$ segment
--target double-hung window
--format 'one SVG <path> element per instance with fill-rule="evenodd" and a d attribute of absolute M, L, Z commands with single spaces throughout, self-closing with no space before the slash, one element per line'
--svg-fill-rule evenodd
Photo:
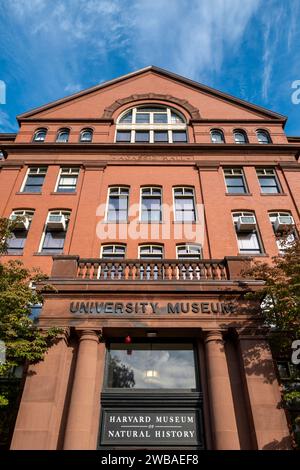
<path fill-rule="evenodd" d="M 79 168 L 68 167 L 66 167 L 61 168 L 57 186 L 56 191 L 56 192 L 65 193 L 71 193 L 76 191 L 76 187 L 79 173 Z"/>
<path fill-rule="evenodd" d="M 162 219 L 162 192 L 161 188 L 157 187 L 145 187 L 141 189 L 141 221 L 146 222 L 160 222 Z"/>
<path fill-rule="evenodd" d="M 237 212 L 233 214 L 233 220 L 236 232 L 237 238 L 238 243 L 239 253 L 244 254 L 253 254 L 253 255 L 262 253 L 262 246 L 257 225 L 256 218 L 253 212 Z"/>
<path fill-rule="evenodd" d="M 261 191 L 264 194 L 277 194 L 281 192 L 281 189 L 274 169 L 263 168 L 259 168 L 256 170 L 259 183 L 260 183 Z"/>
<path fill-rule="evenodd" d="M 284 254 L 287 249 L 292 246 L 295 241 L 297 234 L 295 227 L 295 223 L 292 215 L 288 212 L 269 212 L 269 220 L 272 225 L 275 236 L 278 249 L 281 254 Z"/>
<path fill-rule="evenodd" d="M 175 221 L 182 222 L 196 222 L 196 213 L 195 204 L 194 189 L 190 187 L 177 187 L 173 189 L 174 195 L 175 217 Z"/>
<path fill-rule="evenodd" d="M 110 187 L 109 190 L 108 200 L 107 215 L 107 221 L 114 222 L 127 222 L 128 216 L 128 210 L 129 188 L 127 187 Z"/>
<path fill-rule="evenodd" d="M 26 177 L 22 191 L 22 192 L 29 193 L 41 193 L 43 185 L 47 170 L 47 167 L 30 167 L 26 176 Z"/>
<path fill-rule="evenodd" d="M 11 236 L 7 241 L 7 254 L 22 254 L 24 249 L 25 244 L 30 226 L 34 214 L 34 210 L 24 210 L 14 210 L 9 219 L 13 222 L 13 226 Z"/>
<path fill-rule="evenodd" d="M 41 252 L 49 254 L 59 254 L 63 253 L 64 246 L 67 230 L 68 225 L 70 217 L 70 211 L 64 210 L 49 211 L 46 223 L 41 245 Z"/>
<path fill-rule="evenodd" d="M 227 191 L 230 194 L 243 194 L 247 193 L 247 189 L 244 174 L 242 169 L 240 168 L 225 168 L 224 173 Z"/>

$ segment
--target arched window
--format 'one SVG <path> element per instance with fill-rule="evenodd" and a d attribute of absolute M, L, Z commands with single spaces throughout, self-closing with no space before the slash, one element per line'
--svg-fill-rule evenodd
<path fill-rule="evenodd" d="M 59 130 L 57 135 L 56 142 L 65 143 L 67 143 L 69 139 L 69 133 L 70 133 L 69 129 L 65 128 L 67 129 L 61 129 Z"/>
<path fill-rule="evenodd" d="M 262 144 L 269 144 L 271 143 L 271 139 L 269 134 L 266 130 L 262 130 L 260 129 L 256 131 L 257 138 L 259 143 Z"/>
<path fill-rule="evenodd" d="M 80 142 L 92 142 L 93 134 L 93 130 L 91 129 L 82 129 L 80 133 Z"/>
<path fill-rule="evenodd" d="M 248 143 L 248 140 L 246 132 L 242 130 L 239 129 L 235 129 L 237 130 L 234 130 L 234 139 L 236 144 L 244 144 Z"/>
<path fill-rule="evenodd" d="M 187 136 L 186 121 L 182 114 L 168 107 L 157 105 L 146 105 L 133 108 L 124 112 L 118 119 L 116 127 L 116 142 L 131 143 L 183 143 L 187 142 Z"/>
<path fill-rule="evenodd" d="M 34 134 L 33 141 L 36 142 L 44 142 L 46 137 L 47 131 L 47 129 L 43 128 L 41 129 L 37 129 Z"/>
<path fill-rule="evenodd" d="M 222 131 L 223 130 L 218 129 L 214 129 L 210 131 L 211 137 L 211 142 L 214 143 L 225 143 L 224 135 Z"/>

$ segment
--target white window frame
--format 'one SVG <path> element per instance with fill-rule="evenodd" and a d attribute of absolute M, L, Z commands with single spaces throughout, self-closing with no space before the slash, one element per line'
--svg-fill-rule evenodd
<path fill-rule="evenodd" d="M 237 243 L 239 254 L 244 255 L 244 254 L 248 256 L 258 256 L 264 253 L 264 248 L 260 234 L 255 213 L 252 211 L 233 211 L 232 214 L 233 221 L 237 242 Z M 259 248 L 259 253 L 255 253 L 251 251 L 248 252 L 244 251 L 240 251 L 239 241 L 238 236 L 239 233 L 245 233 L 243 234 L 250 233 L 255 233 L 256 235 L 257 241 Z M 243 232 L 239 232 L 237 229 L 237 221 L 239 217 L 254 217 L 256 225 L 256 228 L 253 230 Z"/>
<path fill-rule="evenodd" d="M 106 204 L 105 215 L 104 221 L 107 223 L 128 223 L 129 209 L 129 204 L 130 188 L 129 186 L 125 186 L 119 185 L 121 186 L 115 185 L 108 187 Z M 120 192 L 121 188 L 122 190 L 126 189 L 128 191 L 127 196 L 127 202 L 128 200 L 127 209 L 127 219 L 125 220 L 120 221 L 108 220 L 109 206 L 110 193 L 111 189 L 115 189 L 117 188 L 118 190 L 118 195 L 121 196 Z"/>
<path fill-rule="evenodd" d="M 164 259 L 164 245 L 160 244 L 154 244 L 140 244 L 138 247 L 138 258 L 142 260 L 152 260 L 150 259 L 157 260 Z M 161 250 L 161 258 L 156 258 L 154 253 L 154 257 L 151 257 L 152 254 L 153 256 L 153 249 L 156 248 L 162 249 Z M 150 254 L 149 252 L 149 256 L 143 257 L 141 257 L 141 249 L 143 249 L 144 248 L 149 248 Z"/>
<path fill-rule="evenodd" d="M 140 194 L 139 215 L 139 222 L 142 223 L 162 223 L 163 219 L 162 205 L 163 203 L 162 187 L 153 185 L 154 186 L 144 186 L 140 188 Z M 144 189 L 152 191 L 150 193 L 150 194 L 145 195 L 145 197 L 149 196 L 151 199 L 151 196 L 156 197 L 154 196 L 158 197 L 158 195 L 152 194 L 153 189 L 156 190 L 160 190 L 160 220 L 158 221 L 151 221 L 142 220 L 142 211 L 143 191 Z"/>
<path fill-rule="evenodd" d="M 282 188 L 277 175 L 275 168 L 267 168 L 260 167 L 256 168 L 256 173 L 260 189 L 261 193 L 264 194 L 272 195 L 277 194 L 281 194 L 282 192 Z M 277 187 L 278 190 L 277 193 L 272 193 L 264 192 L 259 179 L 260 175 L 262 177 L 266 176 L 267 177 L 274 177 Z M 260 174 L 258 173 L 261 172 Z"/>
<path fill-rule="evenodd" d="M 93 129 L 89 128 L 83 128 L 80 132 L 79 138 L 79 142 L 82 143 L 91 143 L 93 140 L 93 133 L 94 135 Z M 84 132 L 90 132 L 91 134 L 91 140 L 82 140 L 82 134 L 86 133 Z"/>
<path fill-rule="evenodd" d="M 225 137 L 224 133 L 222 129 L 214 128 L 212 129 L 210 129 L 210 135 L 211 143 L 214 144 L 224 144 L 225 142 Z M 222 136 L 223 141 L 221 142 L 214 142 L 212 139 L 212 134 L 215 132 L 221 134 Z"/>
<path fill-rule="evenodd" d="M 176 109 L 161 105 L 154 104 L 144 105 L 125 110 L 118 118 L 115 131 L 115 142 L 122 143 L 117 141 L 117 135 L 118 131 L 131 131 L 131 136 L 130 143 L 140 143 L 135 141 L 135 135 L 136 131 L 145 131 L 149 132 L 149 141 L 146 143 L 173 143 L 173 131 L 185 131 L 186 135 L 186 141 L 178 142 L 175 143 L 188 143 L 188 137 L 186 118 Z M 161 114 L 167 114 L 167 123 L 154 123 L 154 114 L 159 114 L 160 110 L 152 111 L 145 111 L 145 114 L 149 114 L 149 123 L 136 123 L 136 116 L 139 111 L 137 110 L 141 109 L 140 113 L 144 113 L 141 108 L 146 108 L 154 108 L 156 107 L 161 109 Z M 155 142 L 154 137 L 154 131 L 168 131 L 168 141 L 159 141 Z M 123 116 L 127 114 L 130 111 L 132 111 L 132 123 L 122 123 L 120 122 Z M 176 123 L 172 122 L 172 113 L 177 115 L 184 121 L 180 123 Z"/>
<path fill-rule="evenodd" d="M 233 134 L 235 144 L 240 145 L 244 145 L 248 143 L 248 137 L 247 132 L 242 129 L 234 129 Z M 240 134 L 244 136 L 245 141 L 241 142 L 237 142 L 235 136 L 235 134 Z"/>
<path fill-rule="evenodd" d="M 68 128 L 62 128 L 57 131 L 56 140 L 55 142 L 58 143 L 63 143 L 61 144 L 67 143 L 69 142 L 70 134 L 70 129 Z M 68 132 L 68 137 L 67 141 L 59 141 L 58 139 L 60 134 L 64 133 L 67 132 Z"/>
<path fill-rule="evenodd" d="M 248 186 L 247 185 L 245 176 L 243 168 L 223 168 L 224 182 L 225 182 L 226 194 L 230 194 L 232 195 L 237 194 L 235 195 L 245 194 L 249 194 Z M 231 176 L 235 177 L 236 176 L 240 176 L 242 177 L 245 191 L 243 193 L 239 193 L 229 192 L 226 180 L 226 176 L 230 177 Z"/>
<path fill-rule="evenodd" d="M 174 222 L 179 223 L 194 223 L 198 222 L 198 218 L 195 193 L 195 188 L 191 186 L 175 186 L 171 189 L 173 190 L 173 194 Z M 189 221 L 177 220 L 176 213 L 176 197 L 180 195 L 175 195 L 175 191 L 179 189 L 180 189 L 184 190 L 182 195 L 184 199 L 184 194 L 185 190 L 192 190 L 193 192 L 193 196 L 192 194 L 193 199 L 194 211 L 195 218 L 193 221 Z M 190 193 L 187 196 L 191 197 Z"/>
<path fill-rule="evenodd" d="M 265 129 L 256 129 L 256 136 L 258 143 L 264 145 L 271 144 L 272 142 L 270 133 Z M 263 133 L 267 136 L 268 142 L 263 142 L 259 140 L 258 135 L 259 133 Z"/>
<path fill-rule="evenodd" d="M 23 217 L 28 219 L 29 221 L 29 226 L 27 230 L 23 230 L 24 232 L 26 231 L 26 236 L 24 244 L 25 245 L 30 227 L 32 220 L 34 216 L 35 210 L 33 209 L 14 209 L 11 213 L 9 217 L 10 220 L 12 220 L 12 216 L 15 215 L 19 217 Z M 25 247 L 23 247 L 22 253 L 23 255 L 23 251 Z M 13 256 L 13 253 L 10 254 Z"/>
<path fill-rule="evenodd" d="M 201 244 L 189 243 L 182 243 L 177 245 L 176 246 L 176 258 L 179 259 L 195 260 L 199 260 L 203 259 L 203 255 L 202 246 Z M 179 256 L 179 249 L 185 247 L 187 252 L 185 258 Z M 190 253 L 190 251 L 192 247 L 197 247 L 195 248 L 199 249 L 199 257 L 195 257 L 195 255 L 194 253 Z"/>
<path fill-rule="evenodd" d="M 68 227 L 71 215 L 71 210 L 63 209 L 56 209 L 58 210 L 52 209 L 54 210 L 49 210 L 47 216 L 46 221 L 44 225 L 43 231 L 40 242 L 38 250 L 39 253 L 43 253 L 42 250 L 45 237 L 47 229 L 47 222 L 49 218 L 50 215 L 64 215 L 67 223 L 65 233 L 66 233 L 65 240 L 67 235 Z M 49 256 L 51 256 L 51 253 L 49 253 Z"/>
<path fill-rule="evenodd" d="M 122 248 L 124 248 L 124 257 L 122 258 L 114 258 L 117 260 L 125 259 L 126 255 L 126 251 L 127 247 L 126 244 L 121 244 L 115 243 L 117 244 L 111 243 L 113 244 L 105 244 L 101 245 L 100 250 L 100 258 L 103 259 L 110 259 L 108 258 L 103 258 L 103 249 L 108 247 L 112 247 L 113 249 L 112 257 L 111 257 L 112 259 L 115 257 L 113 256 L 117 247 Z"/>
<path fill-rule="evenodd" d="M 76 192 L 78 181 L 80 171 L 80 167 L 61 167 L 59 171 L 58 177 L 56 182 L 54 192 L 57 192 L 60 194 L 73 194 Z M 74 192 L 58 192 L 59 184 L 60 186 L 60 178 L 63 176 L 70 177 L 74 176 L 77 179 L 75 188 Z M 62 174 L 65 172 L 66 172 L 66 174 Z M 68 170 L 68 174 L 67 172 Z"/>
<path fill-rule="evenodd" d="M 32 143 L 33 142 L 38 142 L 36 143 L 44 142 L 45 142 L 45 141 L 47 134 L 48 130 L 45 128 L 38 128 L 40 129 L 36 129 L 33 135 Z M 44 132 L 45 134 L 45 136 L 43 140 L 36 140 L 36 135 L 40 132 Z"/>
<path fill-rule="evenodd" d="M 25 188 L 28 176 L 30 176 L 30 171 L 34 169 L 37 169 L 37 172 L 32 174 L 40 174 L 46 176 L 48 168 L 47 166 L 29 166 L 26 171 L 26 173 L 20 189 L 20 192 L 24 192 L 24 188 Z M 41 172 L 41 170 L 45 170 L 45 173 Z M 35 193 L 38 194 L 40 193 Z"/>
<path fill-rule="evenodd" d="M 274 223 L 277 217 L 285 217 L 287 216 L 291 218 L 293 226 L 293 230 L 292 231 L 288 236 L 287 238 L 291 236 L 293 237 L 293 240 L 287 240 L 287 243 L 292 243 L 296 240 L 298 235 L 295 226 L 295 222 L 291 212 L 287 211 L 272 211 L 268 213 L 270 222 L 272 226 L 274 234 L 277 247 L 280 254 L 284 254 L 288 246 L 284 247 L 282 247 L 280 239 L 280 237 L 277 237 L 276 234 L 274 227 Z"/>

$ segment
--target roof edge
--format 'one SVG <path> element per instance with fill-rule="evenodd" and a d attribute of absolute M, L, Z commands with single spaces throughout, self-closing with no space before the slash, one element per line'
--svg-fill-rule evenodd
<path fill-rule="evenodd" d="M 177 74 L 153 65 L 148 66 L 110 80 L 67 96 L 38 107 L 17 116 L 17 120 L 23 119 L 56 106 L 80 97 L 94 92 L 101 89 L 123 81 L 130 78 L 137 76 L 149 71 L 152 71 L 156 73 L 186 84 L 194 88 L 199 89 L 204 92 L 218 97 L 255 111 L 265 116 L 269 116 L 282 121 L 286 122 L 287 118 L 285 115 L 280 114 L 258 105 L 254 104 L 208 86 Z"/>

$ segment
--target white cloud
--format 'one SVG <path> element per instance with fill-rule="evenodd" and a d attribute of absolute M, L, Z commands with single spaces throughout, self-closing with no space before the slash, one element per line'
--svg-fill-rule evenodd
<path fill-rule="evenodd" d="M 84 88 L 79 82 L 78 84 L 74 84 L 70 83 L 64 87 L 64 92 L 72 94 L 80 91 Z"/>
<path fill-rule="evenodd" d="M 12 123 L 9 116 L 6 112 L 1 109 L 0 110 L 0 132 L 15 132 L 16 130 L 16 124 Z"/>

